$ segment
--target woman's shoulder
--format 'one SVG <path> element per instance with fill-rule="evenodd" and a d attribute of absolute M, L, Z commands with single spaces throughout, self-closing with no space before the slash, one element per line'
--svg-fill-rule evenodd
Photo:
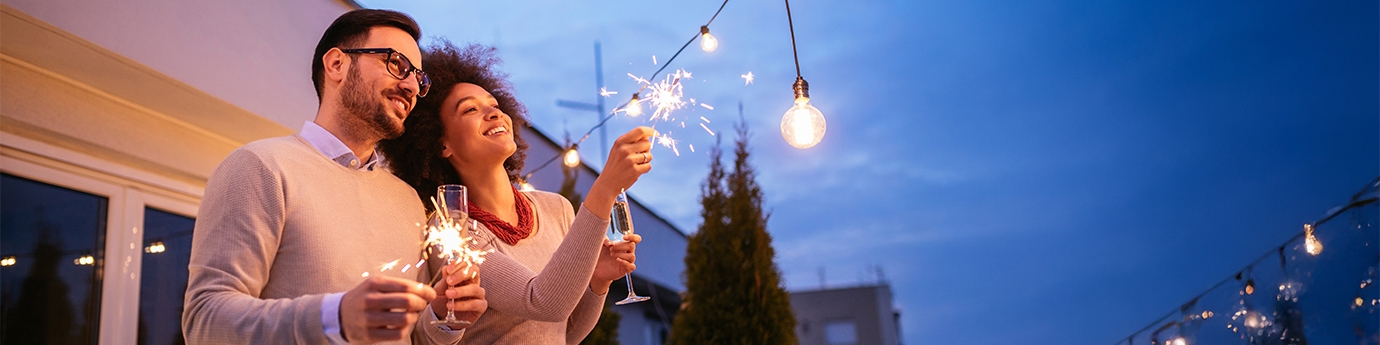
<path fill-rule="evenodd" d="M 534 202 L 536 207 L 542 209 L 558 209 L 565 205 L 570 205 L 569 201 L 563 196 L 559 194 L 545 191 L 535 190 L 521 192 Z"/>

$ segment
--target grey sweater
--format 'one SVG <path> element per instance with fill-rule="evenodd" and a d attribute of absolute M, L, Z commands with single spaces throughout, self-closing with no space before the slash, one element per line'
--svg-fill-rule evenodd
<path fill-rule="evenodd" d="M 485 288 L 489 308 L 466 333 L 465 344 L 577 344 L 592 331 L 602 309 L 606 295 L 596 295 L 588 288 L 609 222 L 596 217 L 583 206 L 577 216 L 568 201 L 559 195 L 549 192 L 534 191 L 522 193 L 533 203 L 537 219 L 533 234 L 512 246 L 493 238 L 492 232 L 481 225 L 479 240 L 488 242 L 497 251 L 488 255 L 480 270 L 481 286 Z"/>
<path fill-rule="evenodd" d="M 323 295 L 351 290 L 369 274 L 425 281 L 429 267 L 407 267 L 421 260 L 423 207 L 414 190 L 385 170 L 363 171 L 346 168 L 325 157 L 298 135 L 255 141 L 231 153 L 217 168 L 209 179 L 195 224 L 183 318 L 183 332 L 189 344 L 328 344 L 322 327 L 321 306 Z M 412 338 L 401 342 L 457 344 L 461 337 L 425 323 L 436 317 L 427 310 L 415 326 Z M 396 266 L 384 271 L 383 265 L 397 260 Z"/>

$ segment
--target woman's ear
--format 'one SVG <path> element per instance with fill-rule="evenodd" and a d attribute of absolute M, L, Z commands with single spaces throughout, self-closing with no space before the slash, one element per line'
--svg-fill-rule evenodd
<path fill-rule="evenodd" d="M 444 158 L 450 158 L 453 154 L 448 144 L 444 143 L 443 144 L 443 149 L 440 155 Z"/>

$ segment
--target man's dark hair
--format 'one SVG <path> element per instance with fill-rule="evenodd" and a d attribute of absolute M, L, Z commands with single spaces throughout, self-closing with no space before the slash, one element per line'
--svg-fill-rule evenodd
<path fill-rule="evenodd" d="M 503 164 L 510 181 L 516 181 L 524 166 L 528 145 L 522 137 L 522 129 L 529 126 L 525 108 L 514 96 L 506 74 L 495 71 L 494 67 L 501 62 L 494 47 L 475 45 L 459 48 L 447 40 L 440 40 L 423 51 L 423 63 L 432 81 L 429 97 L 421 98 L 404 123 L 404 133 L 397 138 L 380 141 L 378 147 L 394 174 L 414 188 L 429 210 L 432 206 L 427 200 L 435 195 L 437 186 L 444 184 L 464 184 L 455 168 L 442 156 L 444 124 L 441 118 L 441 106 L 458 83 L 467 83 L 476 85 L 487 91 L 497 100 L 500 110 L 511 117 L 512 123 L 510 130 L 517 149 Z M 471 148 L 452 148 L 460 151 Z"/>
<path fill-rule="evenodd" d="M 360 9 L 347 12 L 339 17 L 327 28 L 315 49 L 312 65 L 312 78 L 319 103 L 322 99 L 324 84 L 324 64 L 322 60 L 326 52 L 333 48 L 340 48 L 345 49 L 354 48 L 368 39 L 369 31 L 376 26 L 390 26 L 398 28 L 408 33 L 415 40 L 420 40 L 421 34 L 419 26 L 410 16 L 396 11 L 371 9 Z"/>

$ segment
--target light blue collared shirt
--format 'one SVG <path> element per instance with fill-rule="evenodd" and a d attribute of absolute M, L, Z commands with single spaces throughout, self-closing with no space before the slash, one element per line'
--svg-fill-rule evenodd
<path fill-rule="evenodd" d="M 334 135 L 317 124 L 311 121 L 306 121 L 303 126 L 300 135 L 309 143 L 328 158 L 347 168 L 370 171 L 379 166 L 380 156 L 376 149 L 372 154 L 367 162 L 361 162 L 354 152 Z"/>

